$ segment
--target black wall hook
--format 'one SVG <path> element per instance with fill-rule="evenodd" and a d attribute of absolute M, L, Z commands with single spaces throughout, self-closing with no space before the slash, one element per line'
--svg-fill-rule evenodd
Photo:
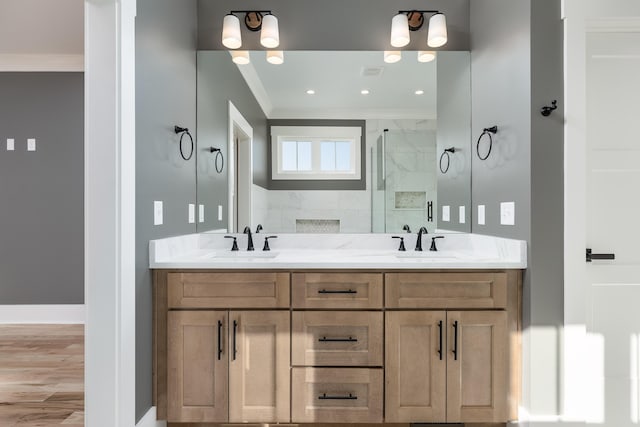
<path fill-rule="evenodd" d="M 551 106 L 544 106 L 541 108 L 541 112 L 542 116 L 547 117 L 555 110 L 558 108 L 557 105 L 557 100 L 553 100 L 551 104 Z"/>

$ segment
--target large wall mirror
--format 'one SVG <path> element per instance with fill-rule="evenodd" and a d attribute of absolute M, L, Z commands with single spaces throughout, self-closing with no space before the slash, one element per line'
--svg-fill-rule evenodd
<path fill-rule="evenodd" d="M 469 232 L 471 227 L 470 52 L 453 51 L 439 52 L 433 61 L 419 63 L 416 52 L 404 51 L 399 62 L 385 63 L 382 52 L 362 51 L 284 51 L 284 63 L 277 65 L 268 62 L 264 51 L 249 52 L 249 64 L 235 64 L 227 51 L 198 51 L 197 195 L 200 213 L 198 231 L 242 231 L 247 224 L 254 230 L 260 223 L 265 232 L 293 232 L 400 233 L 425 227 L 429 230 Z"/>

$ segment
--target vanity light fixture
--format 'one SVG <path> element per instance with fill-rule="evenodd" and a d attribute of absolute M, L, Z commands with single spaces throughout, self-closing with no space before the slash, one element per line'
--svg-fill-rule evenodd
<path fill-rule="evenodd" d="M 387 63 L 395 63 L 401 60 L 401 51 L 384 51 L 384 62 Z"/>
<path fill-rule="evenodd" d="M 424 13 L 432 14 L 429 20 L 429 25 L 427 41 L 428 46 L 433 47 L 440 47 L 447 43 L 447 31 L 445 15 L 436 10 L 400 10 L 392 19 L 391 35 L 390 42 L 392 47 L 403 47 L 409 44 L 410 40 L 410 31 L 417 31 L 424 25 Z"/>
<path fill-rule="evenodd" d="M 231 51 L 232 61 L 237 64 L 241 65 L 245 65 L 250 63 L 250 59 L 249 52 L 245 50 L 239 50 L 235 51 Z"/>
<path fill-rule="evenodd" d="M 429 62 L 433 61 L 436 57 L 436 52 L 432 51 L 418 51 L 417 58 L 418 62 L 426 63 Z"/>
<path fill-rule="evenodd" d="M 239 18 L 235 14 L 245 13 L 244 22 L 246 27 L 251 31 L 261 31 L 260 41 L 263 46 L 271 49 L 279 46 L 279 36 L 278 19 L 274 16 L 270 10 L 260 10 L 256 11 L 242 10 L 232 11 L 224 17 L 222 35 L 222 44 L 229 49 L 237 49 L 241 47 L 242 43 Z"/>
<path fill-rule="evenodd" d="M 284 58 L 283 51 L 279 50 L 277 51 L 267 51 L 266 55 L 266 59 L 270 64 L 279 65 L 283 63 L 284 62 Z"/>

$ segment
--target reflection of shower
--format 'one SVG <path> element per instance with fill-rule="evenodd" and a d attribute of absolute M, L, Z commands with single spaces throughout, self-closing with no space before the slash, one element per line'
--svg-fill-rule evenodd
<path fill-rule="evenodd" d="M 385 130 L 378 139 L 372 158 L 375 158 L 375 165 L 372 169 L 373 192 L 372 197 L 372 218 L 373 230 L 379 232 L 401 232 L 403 225 L 408 224 L 413 230 L 424 226 L 435 229 L 435 219 L 433 213 L 438 211 L 432 207 L 437 205 L 437 182 L 436 135 L 434 130 Z"/>

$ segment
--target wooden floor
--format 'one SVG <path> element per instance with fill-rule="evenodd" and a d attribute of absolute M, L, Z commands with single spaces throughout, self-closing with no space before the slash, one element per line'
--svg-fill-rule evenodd
<path fill-rule="evenodd" d="M 0 427 L 25 426 L 84 426 L 84 325 L 0 325 Z"/>

